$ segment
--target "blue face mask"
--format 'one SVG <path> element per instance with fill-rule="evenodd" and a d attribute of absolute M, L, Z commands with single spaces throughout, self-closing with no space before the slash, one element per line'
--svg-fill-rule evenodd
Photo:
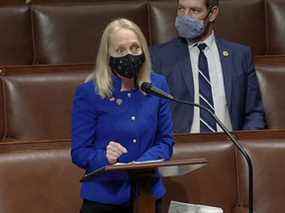
<path fill-rule="evenodd" d="M 196 19 L 190 16 L 177 16 L 175 22 L 175 26 L 177 30 L 179 36 L 191 40 L 196 38 L 200 36 L 204 33 L 206 27 L 204 23 L 204 21 Z"/>

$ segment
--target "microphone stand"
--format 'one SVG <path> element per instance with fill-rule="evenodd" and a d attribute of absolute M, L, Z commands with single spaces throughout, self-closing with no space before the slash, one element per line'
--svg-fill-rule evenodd
<path fill-rule="evenodd" d="M 222 122 L 211 110 L 204 106 L 195 103 L 177 99 L 171 95 L 158 88 L 154 87 L 151 83 L 147 82 L 145 82 L 141 84 L 141 90 L 147 93 L 155 95 L 175 102 L 178 103 L 192 106 L 197 107 L 208 112 L 211 116 L 217 123 L 224 132 L 238 149 L 239 151 L 245 159 L 247 163 L 248 167 L 248 181 L 249 187 L 248 196 L 249 213 L 253 213 L 253 171 L 252 160 L 250 156 L 244 147 L 240 144 L 236 138 L 225 126 Z"/>
<path fill-rule="evenodd" d="M 177 99 L 172 96 L 166 97 L 164 95 L 164 98 L 166 98 L 172 101 L 182 104 L 190 105 L 191 106 L 197 107 L 208 112 L 215 120 L 220 127 L 238 149 L 242 155 L 245 159 L 248 165 L 248 181 L 249 186 L 248 197 L 249 195 L 248 201 L 249 209 L 249 213 L 253 213 L 253 171 L 252 160 L 250 156 L 243 146 L 239 143 L 235 136 L 230 132 L 216 115 L 210 110 L 208 108 L 198 104 L 182 100 Z"/>

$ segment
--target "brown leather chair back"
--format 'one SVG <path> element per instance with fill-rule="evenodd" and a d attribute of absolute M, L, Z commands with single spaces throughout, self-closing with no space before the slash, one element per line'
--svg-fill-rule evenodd
<path fill-rule="evenodd" d="M 93 65 L 79 65 L 61 66 L 44 66 L 24 67 L 14 67 L 4 68 L 1 79 L 3 85 L 6 132 L 6 139 L 16 139 L 20 140 L 25 139 L 65 139 L 71 137 L 71 117 L 72 101 L 75 89 L 87 76 L 93 70 Z"/>
<path fill-rule="evenodd" d="M 191 136 L 185 139 L 177 136 L 175 148 L 174 158 L 182 158 L 186 157 L 191 158 L 205 158 L 209 161 L 207 165 L 193 172 L 183 176 L 166 178 L 167 194 L 164 200 L 163 212 L 167 212 L 167 210 L 170 200 L 178 201 L 197 204 L 202 204 L 216 206 L 223 208 L 224 212 L 231 212 L 233 207 L 237 204 L 237 183 L 235 167 L 235 158 L 233 145 L 227 141 L 219 140 L 208 142 L 201 141 L 198 139 L 196 140 Z"/>
<path fill-rule="evenodd" d="M 266 23 L 268 30 L 268 41 L 267 54 L 284 54 L 285 52 L 285 42 L 284 44 L 285 30 L 283 26 L 283 25 L 285 18 L 285 2 L 282 0 L 268 0 L 264 2 L 266 2 L 267 12 L 267 23 Z"/>
<path fill-rule="evenodd" d="M 285 88 L 285 64 L 274 65 L 258 64 L 257 67 L 257 75 L 259 83 L 263 101 L 266 117 L 268 128 L 273 129 L 280 129 L 285 128 L 285 98 L 284 94 Z"/>
<path fill-rule="evenodd" d="M 271 139 L 267 138 L 266 139 L 242 141 L 246 147 L 250 154 L 253 161 L 253 167 L 254 169 L 253 173 L 254 179 L 253 178 L 254 188 L 254 212 L 263 213 L 273 212 L 276 213 L 284 213 L 284 203 L 285 185 L 284 181 L 285 173 L 285 154 L 284 156 L 285 148 L 285 143 L 284 132 L 282 138 L 277 138 L 271 137 Z M 248 206 L 248 173 L 245 161 L 238 157 L 238 174 L 240 190 L 239 191 L 241 203 L 241 206 L 246 207 Z"/>
<path fill-rule="evenodd" d="M 0 64 L 9 64 L 18 65 L 33 64 L 33 51 L 34 53 L 33 44 L 33 38 L 29 6 L 12 6 L 0 7 L 0 30 L 1 34 L 0 45 Z"/>
<path fill-rule="evenodd" d="M 220 14 L 217 19 L 216 28 L 216 34 L 228 40 L 233 41 L 247 45 L 251 46 L 255 54 L 264 54 L 266 50 L 266 40 L 265 33 L 266 35 L 265 15 L 264 0 L 248 0 L 244 1 L 236 0 L 230 1 L 220 1 Z"/>
<path fill-rule="evenodd" d="M 20 148 L 17 149 L 15 144 L 8 145 L 6 144 L 2 144 L 1 148 L 0 159 L 0 195 L 1 199 L 0 212 L 11 213 L 27 212 L 32 213 L 47 213 L 64 212 L 75 213 L 79 212 L 81 203 L 80 196 L 80 185 L 79 181 L 82 174 L 81 170 L 72 164 L 70 157 L 70 150 L 67 148 L 53 148 L 33 150 L 32 149 L 24 150 Z M 13 151 L 6 151 L 13 148 Z"/>
<path fill-rule="evenodd" d="M 175 21 L 176 11 L 176 1 L 153 1 L 149 2 L 150 9 L 149 10 L 150 24 L 151 40 L 151 44 L 156 44 L 166 42 L 175 37 L 176 37 L 176 30 L 174 25 Z"/>
<path fill-rule="evenodd" d="M 35 28 L 37 53 L 37 63 L 42 64 L 85 63 L 94 63 L 97 51 L 103 31 L 108 23 L 119 17 L 126 18 L 132 20 L 139 25 L 148 40 L 149 40 L 147 10 L 145 2 L 134 1 L 136 2 L 130 2 L 104 3 L 84 4 L 50 5 L 33 6 L 33 15 Z"/>
<path fill-rule="evenodd" d="M 5 131 L 4 126 L 5 128 L 5 115 L 4 102 L 3 85 L 1 79 L 0 81 L 0 107 L 1 105 L 0 110 L 0 142 L 2 141 L 4 137 Z M 2 73 L 2 71 L 0 67 L 0 76 Z"/>

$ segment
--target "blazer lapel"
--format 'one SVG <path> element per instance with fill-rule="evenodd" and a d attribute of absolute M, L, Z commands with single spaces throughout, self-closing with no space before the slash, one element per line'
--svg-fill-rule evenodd
<path fill-rule="evenodd" d="M 217 38 L 216 41 L 216 42 L 218 49 L 221 62 L 223 75 L 224 83 L 226 98 L 228 106 L 229 111 L 231 111 L 232 97 L 231 99 L 232 91 L 232 86 L 233 86 L 232 82 L 233 62 L 232 53 L 231 49 L 228 48 L 223 41 Z"/>
<path fill-rule="evenodd" d="M 190 101 L 194 101 L 194 84 L 193 80 L 192 67 L 189 54 L 188 45 L 186 41 L 179 40 L 181 41 L 179 44 L 179 45 L 181 49 L 180 53 L 183 58 L 177 63 L 177 70 L 179 70 L 183 76 L 184 82 L 187 88 L 190 95 L 189 100 Z"/>

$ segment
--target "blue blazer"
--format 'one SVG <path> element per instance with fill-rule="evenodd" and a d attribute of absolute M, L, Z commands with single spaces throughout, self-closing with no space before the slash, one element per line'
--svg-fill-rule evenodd
<path fill-rule="evenodd" d="M 118 161 L 122 163 L 127 163 L 133 161 L 143 161 L 161 159 L 169 160 L 171 156 L 174 143 L 173 134 L 172 115 L 169 101 L 161 98 L 150 95 L 145 95 L 138 89 L 130 91 L 121 91 L 121 79 L 113 75 L 113 92 L 111 98 L 102 98 L 98 93 L 94 82 L 88 82 L 79 86 L 75 93 L 72 115 L 72 146 L 71 151 L 72 161 L 81 168 L 89 172 L 109 164 L 106 155 L 106 147 L 110 141 L 115 141 L 123 145 L 129 152 L 122 155 Z M 122 172 L 109 172 L 109 173 L 94 177 L 91 181 L 83 183 L 81 189 L 81 198 L 108 204 L 119 204 L 128 203 L 131 198 L 131 188 L 130 179 L 126 173 Z M 165 77 L 157 74 L 152 74 L 151 78 L 152 84 L 168 93 L 168 86 Z M 165 193 L 165 187 L 159 177 L 153 186 L 153 195 L 157 198 L 162 197 Z"/>
<path fill-rule="evenodd" d="M 265 128 L 265 120 L 264 111 L 254 65 L 252 59 L 252 55 L 249 47 L 226 41 L 216 37 L 216 41 L 220 56 L 223 74 L 227 104 L 229 111 L 233 130 L 248 130 L 261 129 Z M 192 102 L 194 101 L 194 91 L 192 69 L 187 42 L 182 38 L 176 38 L 168 42 L 152 47 L 151 52 L 153 70 L 166 76 L 172 95 L 178 98 Z M 177 104 L 173 104 L 174 132 L 190 132 L 193 119 L 193 108 L 186 105 Z M 226 50 L 228 54 L 224 54 Z"/>

